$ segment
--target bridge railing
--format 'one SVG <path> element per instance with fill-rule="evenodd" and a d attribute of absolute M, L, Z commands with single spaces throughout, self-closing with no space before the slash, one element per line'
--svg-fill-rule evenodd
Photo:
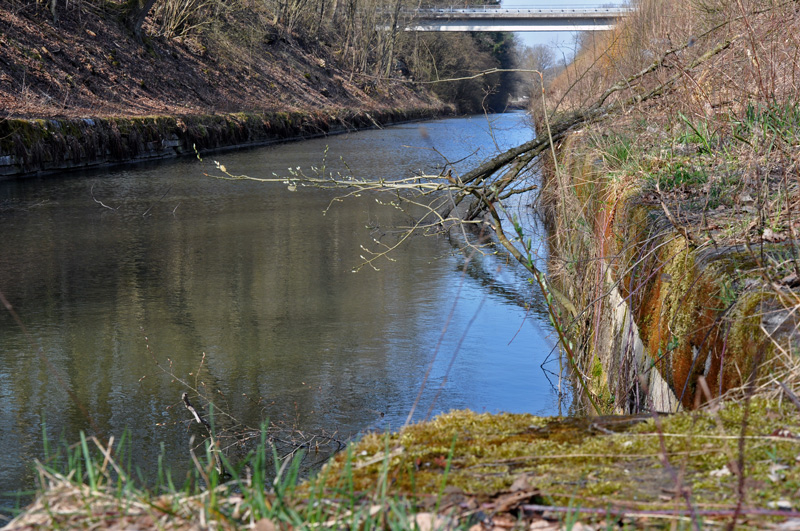
<path fill-rule="evenodd" d="M 452 13 L 500 13 L 541 14 L 587 14 L 610 15 L 624 15 L 633 12 L 635 8 L 615 7 L 607 8 L 567 7 L 563 6 L 556 8 L 545 8 L 538 6 L 525 7 L 527 6 L 502 7 L 495 5 L 460 7 L 455 6 L 435 8 L 425 8 L 406 10 L 403 12 L 425 14 Z"/>

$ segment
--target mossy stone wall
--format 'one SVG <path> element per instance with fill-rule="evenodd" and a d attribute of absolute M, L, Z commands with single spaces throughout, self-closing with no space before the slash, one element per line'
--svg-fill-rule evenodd
<path fill-rule="evenodd" d="M 582 346 L 581 365 L 597 398 L 611 412 L 631 413 L 652 408 L 671 412 L 680 407 L 691 408 L 721 394 L 744 386 L 757 364 L 762 368 L 761 375 L 775 368 L 775 359 L 780 350 L 799 342 L 796 317 L 792 313 L 797 301 L 782 300 L 781 293 L 758 277 L 756 257 L 743 246 L 698 245 L 673 227 L 659 206 L 644 200 L 648 183 L 639 176 L 602 175 L 602 165 L 593 163 L 601 156 L 579 131 L 560 145 L 558 170 L 551 165 L 546 175 L 546 210 L 556 234 L 551 238 L 551 271 L 558 271 L 557 280 L 579 310 L 572 331 Z"/>
<path fill-rule="evenodd" d="M 217 115 L 83 118 L 79 119 L 9 119 L 0 121 L 0 177 L 13 177 L 116 164 L 168 158 L 194 154 L 195 150 L 205 151 L 225 148 L 254 146 L 295 139 L 312 137 L 414 120 L 426 119 L 449 113 L 448 108 L 422 108 L 364 111 L 244 113 Z"/>

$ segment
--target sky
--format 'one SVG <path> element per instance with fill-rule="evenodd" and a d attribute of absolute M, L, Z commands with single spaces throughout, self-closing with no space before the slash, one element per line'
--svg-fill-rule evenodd
<path fill-rule="evenodd" d="M 563 2 L 556 0 L 501 0 L 501 6 L 509 8 L 523 7 L 532 8 L 582 8 L 615 6 L 624 4 L 626 0 L 570 0 Z M 524 46 L 533 46 L 541 44 L 552 46 L 562 53 L 569 55 L 574 48 L 574 40 L 576 32 L 519 32 L 515 33 Z"/>

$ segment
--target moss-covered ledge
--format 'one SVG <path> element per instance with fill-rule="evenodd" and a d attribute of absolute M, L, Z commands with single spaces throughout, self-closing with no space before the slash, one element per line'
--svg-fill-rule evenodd
<path fill-rule="evenodd" d="M 300 482 L 290 466 L 279 480 L 267 484 L 245 476 L 207 491 L 180 490 L 147 492 L 126 477 L 107 473 L 109 453 L 98 455 L 91 478 L 79 470 L 57 475 L 39 466 L 45 486 L 32 504 L 7 529 L 121 527 L 135 524 L 142 528 L 194 529 L 197 525 L 212 529 L 461 529 L 484 531 L 492 529 L 564 529 L 578 522 L 625 529 L 666 528 L 677 522 L 686 528 L 736 524 L 737 528 L 771 528 L 800 519 L 800 416 L 794 404 L 759 398 L 666 416 L 603 417 L 588 419 L 543 418 L 522 414 L 481 414 L 457 410 L 389 434 L 368 434 L 342 452 L 309 480 Z M 255 454 L 249 470 L 258 470 L 267 463 Z M 209 456 L 208 474 L 215 466 Z"/>
<path fill-rule="evenodd" d="M 452 109 L 443 106 L 403 109 L 388 109 L 369 111 L 346 110 L 305 112 L 255 112 L 207 115 L 46 119 L 14 119 L 0 120 L 0 178 L 12 177 L 175 157 L 194 153 L 195 148 L 201 151 L 254 146 L 296 139 L 307 138 L 430 118 L 453 113 Z"/>
<path fill-rule="evenodd" d="M 474 497 L 489 514 L 504 494 L 517 492 L 517 513 L 522 516 L 526 506 L 570 507 L 578 514 L 582 509 L 601 508 L 614 515 L 663 512 L 664 518 L 680 514 L 689 519 L 693 510 L 705 520 L 729 517 L 742 496 L 744 520 L 760 524 L 780 515 L 779 506 L 798 515 L 798 490 L 800 486 L 800 417 L 794 405 L 759 399 L 749 402 L 729 403 L 710 409 L 654 418 L 649 415 L 579 419 L 544 418 L 515 414 L 478 414 L 467 411 L 453 411 L 429 422 L 409 426 L 394 434 L 373 434 L 365 437 L 347 453 L 338 455 L 321 475 L 330 489 L 341 485 L 345 479 L 355 491 L 368 492 L 385 477 L 388 481 L 390 494 L 406 496 L 446 496 L 451 506 L 462 506 Z M 741 493 L 736 468 L 740 458 L 740 441 L 746 482 Z"/>

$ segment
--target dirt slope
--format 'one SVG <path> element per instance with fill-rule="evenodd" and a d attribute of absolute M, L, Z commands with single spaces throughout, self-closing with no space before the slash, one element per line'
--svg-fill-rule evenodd
<path fill-rule="evenodd" d="M 350 108 L 367 109 L 437 105 L 432 96 L 414 91 L 400 79 L 376 84 L 366 77 L 351 76 L 338 67 L 331 48 L 319 43 L 304 43 L 275 27 L 266 26 L 262 37 L 249 42 L 233 39 L 217 42 L 212 53 L 200 39 L 176 40 L 149 36 L 140 44 L 118 24 L 113 13 L 86 2 L 70 3 L 68 7 L 59 7 L 59 20 L 55 23 L 43 3 L 22 5 L 18 2 L 0 1 L 0 117 L 138 116 L 160 114 L 203 114 L 249 110 L 272 111 L 309 110 Z M 235 29 L 235 19 L 227 22 Z"/>

